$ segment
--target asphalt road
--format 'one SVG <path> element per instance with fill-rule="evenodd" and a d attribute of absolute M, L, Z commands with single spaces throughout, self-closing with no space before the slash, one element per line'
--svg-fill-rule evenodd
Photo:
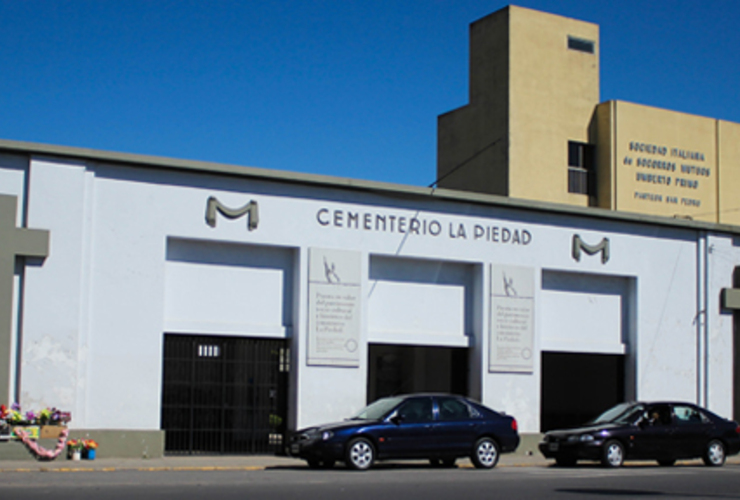
<path fill-rule="evenodd" d="M 506 467 L 483 471 L 468 468 L 438 469 L 425 466 L 383 466 L 366 472 L 355 472 L 340 468 L 316 471 L 301 467 L 278 467 L 252 471 L 130 471 L 57 473 L 53 472 L 8 472 L 0 474 L 0 498 L 18 499 L 52 498 L 56 499 L 91 498 L 147 500 L 153 498 L 203 499 L 274 499 L 329 500 L 350 498 L 354 500 L 434 499 L 580 499 L 640 498 L 681 499 L 740 499 L 740 465 L 729 464 L 721 468 L 709 468 L 698 463 L 667 468 L 651 465 L 628 466 L 614 471 L 595 466 L 580 466 L 576 468 L 540 467 Z"/>

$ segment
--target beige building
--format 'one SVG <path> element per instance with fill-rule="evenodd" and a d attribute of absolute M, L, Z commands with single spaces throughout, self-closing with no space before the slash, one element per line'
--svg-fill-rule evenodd
<path fill-rule="evenodd" d="M 470 104 L 438 117 L 438 186 L 526 199 L 733 224 L 740 224 L 740 203 L 731 195 L 740 185 L 740 124 L 618 101 L 599 102 L 599 30 L 598 25 L 510 5 L 470 25 Z"/>

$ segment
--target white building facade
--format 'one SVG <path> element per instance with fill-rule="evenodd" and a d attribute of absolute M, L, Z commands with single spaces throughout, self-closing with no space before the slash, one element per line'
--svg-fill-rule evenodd
<path fill-rule="evenodd" d="M 19 401 L 24 409 L 58 408 L 72 412 L 71 430 L 102 439 L 101 454 L 135 455 L 201 451 L 279 451 L 284 431 L 344 418 L 374 399 L 391 393 L 434 390 L 462 393 L 518 418 L 520 432 L 533 435 L 627 399 L 695 401 L 726 417 L 734 416 L 735 349 L 732 298 L 733 274 L 740 262 L 739 233 L 736 227 L 535 203 L 473 194 L 0 140 L 0 268 L 1 307 L 0 348 L 4 403 Z M 229 448 L 244 439 L 267 440 L 267 447 Z M 212 421 L 198 421 L 198 413 L 211 413 Z M 269 358 L 274 361 L 255 371 L 251 367 Z"/>

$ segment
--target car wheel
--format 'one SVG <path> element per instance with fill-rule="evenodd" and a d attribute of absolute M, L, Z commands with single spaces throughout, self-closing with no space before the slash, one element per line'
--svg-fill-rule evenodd
<path fill-rule="evenodd" d="M 490 469 L 496 466 L 499 458 L 499 448 L 497 444 L 492 438 L 485 437 L 478 440 L 475 445 L 471 460 L 475 467 L 478 468 Z"/>
<path fill-rule="evenodd" d="M 624 461 L 624 447 L 619 441 L 613 440 L 607 442 L 604 447 L 601 463 L 606 467 L 616 468 L 621 467 Z"/>
<path fill-rule="evenodd" d="M 667 467 L 672 466 L 676 463 L 676 459 L 662 459 L 657 461 L 660 466 L 663 466 Z"/>
<path fill-rule="evenodd" d="M 351 441 L 347 447 L 345 459 L 347 466 L 355 470 L 367 470 L 373 465 L 375 454 L 374 448 L 371 442 L 365 438 L 358 438 Z"/>
<path fill-rule="evenodd" d="M 576 465 L 577 461 L 575 458 L 571 457 L 558 457 L 555 459 L 557 466 L 564 467 L 571 467 Z"/>
<path fill-rule="evenodd" d="M 708 466 L 723 466 L 726 457 L 724 444 L 718 440 L 711 440 L 706 448 L 703 458 L 704 463 Z"/>

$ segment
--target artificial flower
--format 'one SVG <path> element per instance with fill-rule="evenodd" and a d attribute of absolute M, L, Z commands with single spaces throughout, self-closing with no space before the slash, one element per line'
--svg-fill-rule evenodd
<path fill-rule="evenodd" d="M 84 447 L 84 440 L 80 439 L 72 439 L 67 442 L 67 444 L 68 448 L 74 451 L 75 450 L 82 450 Z"/>
<path fill-rule="evenodd" d="M 91 439 L 86 439 L 88 440 L 83 440 L 83 445 L 85 449 L 97 449 L 98 445 L 98 444 L 95 440 Z"/>

